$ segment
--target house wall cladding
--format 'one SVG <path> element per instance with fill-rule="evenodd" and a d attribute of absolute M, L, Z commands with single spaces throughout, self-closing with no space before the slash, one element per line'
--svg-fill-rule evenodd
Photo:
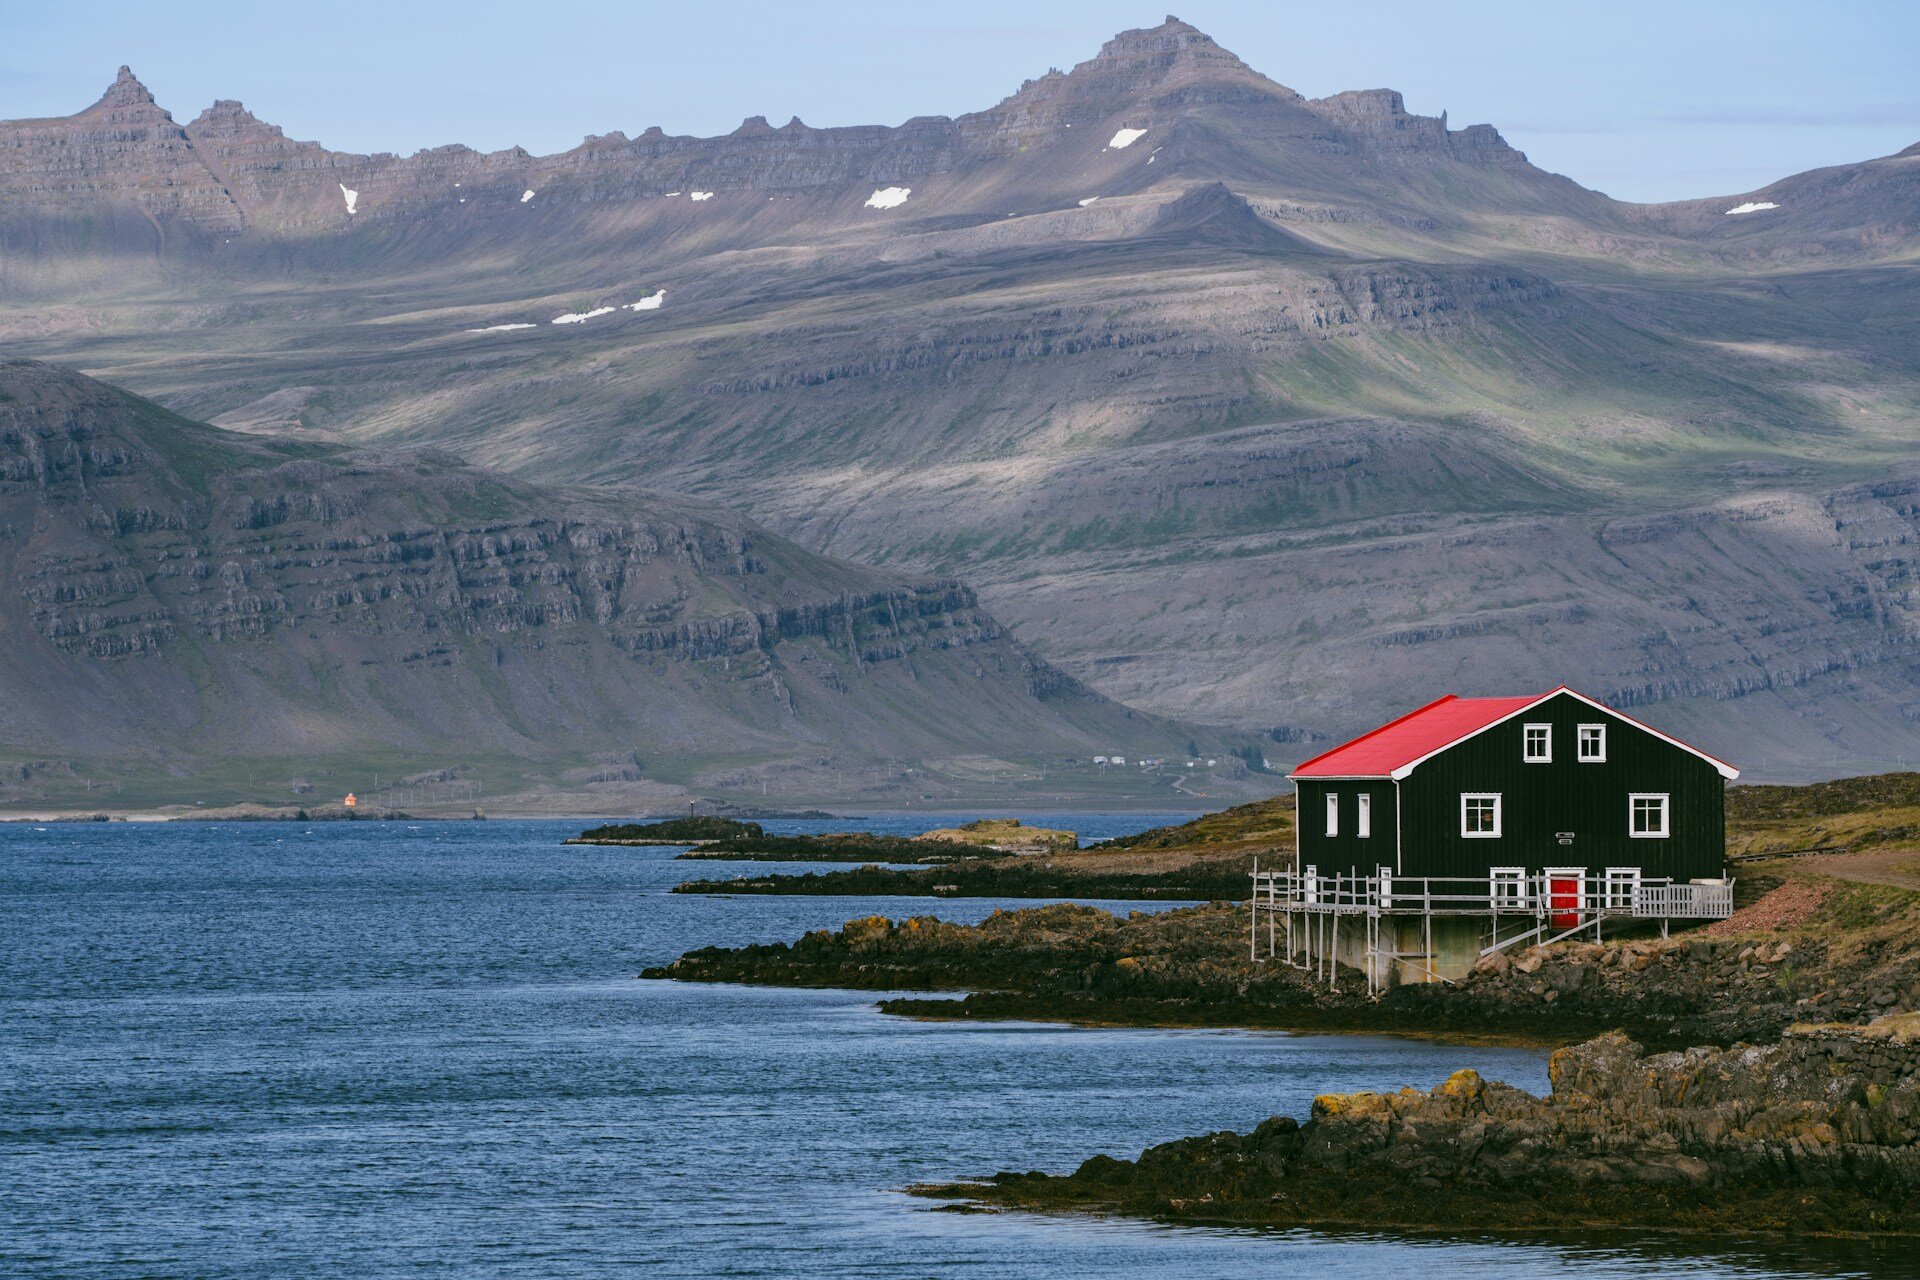
<path fill-rule="evenodd" d="M 1323 781 L 1301 779 L 1296 783 L 1302 868 L 1316 864 L 1321 874 L 1373 875 L 1381 865 L 1393 866 L 1397 812 L 1396 785 L 1391 780 Z M 1338 797 L 1340 808 L 1339 832 L 1335 837 L 1325 836 L 1326 798 L 1330 792 Z M 1358 837 L 1358 796 L 1371 795 L 1371 837 Z"/>
<path fill-rule="evenodd" d="M 1563 695 L 1448 749 L 1417 767 L 1401 784 L 1403 847 L 1400 874 L 1426 876 L 1480 876 L 1493 866 L 1584 867 L 1596 873 L 1609 866 L 1637 866 L 1648 876 L 1668 876 L 1680 882 L 1724 873 L 1724 784 L 1713 764 L 1574 698 Z M 1502 793 L 1502 834 L 1497 838 L 1463 838 L 1459 831 L 1462 792 Z M 1670 797 L 1666 839 L 1629 836 L 1629 794 L 1664 793 Z M 1587 722 L 1606 725 L 1605 761 L 1583 763 L 1576 758 L 1576 727 Z M 1545 764 L 1523 762 L 1523 724 L 1552 725 L 1552 761 Z M 1572 844 L 1558 844 L 1559 832 L 1573 832 Z"/>

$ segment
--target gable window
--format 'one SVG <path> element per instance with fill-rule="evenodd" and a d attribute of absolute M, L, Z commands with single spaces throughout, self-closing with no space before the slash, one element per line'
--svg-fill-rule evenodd
<path fill-rule="evenodd" d="M 1463 793 L 1461 797 L 1461 835 L 1465 838 L 1498 838 L 1501 833 L 1501 795 L 1497 793 Z"/>
<path fill-rule="evenodd" d="M 1490 888 L 1493 907 L 1497 910 L 1515 910 L 1524 908 L 1526 904 L 1526 878 L 1524 869 L 1517 867 L 1498 867 L 1490 869 Z"/>
<path fill-rule="evenodd" d="M 1371 794 L 1363 793 L 1357 797 L 1357 809 L 1355 833 L 1357 838 L 1371 838 Z"/>
<path fill-rule="evenodd" d="M 1327 837 L 1337 837 L 1338 830 L 1339 807 L 1337 793 L 1329 792 L 1326 796 L 1325 825 L 1325 833 Z"/>
<path fill-rule="evenodd" d="M 1577 759 L 1581 762 L 1604 762 L 1606 758 L 1606 726 L 1602 724 L 1581 724 L 1577 730 Z"/>
<path fill-rule="evenodd" d="M 1670 797 L 1667 793 L 1635 793 L 1630 795 L 1629 834 L 1635 838 L 1665 838 L 1669 836 L 1669 819 Z"/>
<path fill-rule="evenodd" d="M 1525 724 L 1523 728 L 1523 761 L 1529 763 L 1551 763 L 1551 724 Z"/>

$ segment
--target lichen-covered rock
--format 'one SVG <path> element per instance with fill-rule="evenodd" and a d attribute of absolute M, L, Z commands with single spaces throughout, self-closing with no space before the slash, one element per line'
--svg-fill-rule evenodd
<path fill-rule="evenodd" d="M 1160 1216 L 1298 1223 L 1365 1221 L 1370 1225 L 1539 1227 L 1586 1224 L 1800 1231 L 1918 1232 L 1920 1215 L 1920 1055 L 1910 1018 L 1894 1022 L 1799 1029 L 1775 1044 L 1647 1055 L 1625 1036 L 1611 1034 L 1554 1054 L 1545 1099 L 1462 1070 L 1434 1089 L 1321 1096 L 1305 1125 L 1281 1116 L 1246 1134 L 1222 1133 L 1155 1146 L 1133 1162 L 1095 1156 L 1071 1176 L 1000 1175 L 987 1187 L 961 1191 L 990 1201 L 1026 1206 L 1103 1206 Z"/>

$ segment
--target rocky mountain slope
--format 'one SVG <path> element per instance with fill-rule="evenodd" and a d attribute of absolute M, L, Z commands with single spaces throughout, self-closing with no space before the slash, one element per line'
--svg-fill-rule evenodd
<path fill-rule="evenodd" d="M 1175 729 L 1106 700 L 1028 654 L 953 580 L 904 577 L 814 555 L 710 505 L 639 490 L 540 487 L 469 467 L 438 451 L 371 451 L 237 434 L 190 422 L 113 388 L 36 361 L 0 361 L 0 752 L 19 761 L 84 761 L 93 772 L 191 771 L 236 758 L 276 780 L 346 759 L 439 764 L 514 761 L 585 779 L 761 788 L 747 761 L 777 785 L 796 771 L 817 788 L 908 794 L 899 765 L 1015 748 L 1020 754 L 1166 741 Z"/>
<path fill-rule="evenodd" d="M 1628 206 L 1535 167 L 1490 129 L 1415 114 L 1387 89 L 1305 99 L 1172 18 L 972 115 L 845 130 L 751 120 L 721 139 L 606 133 L 556 157 L 442 147 L 407 157 L 350 155 L 292 139 L 227 101 L 180 125 L 128 74 L 78 116 L 0 124 L 0 340 L 104 374 L 193 416 L 294 438 L 435 445 L 532 479 L 653 483 L 725 502 L 813 549 L 917 573 L 960 574 L 1033 649 L 1094 687 L 1153 709 L 1275 733 L 1277 759 L 1436 694 L 1577 685 L 1627 705 L 1663 704 L 1661 720 L 1771 777 L 1829 773 L 1909 756 L 1920 688 L 1906 547 L 1914 540 L 1912 423 L 1920 412 L 1920 151 L 1788 178 L 1761 191 L 1661 206 Z"/>

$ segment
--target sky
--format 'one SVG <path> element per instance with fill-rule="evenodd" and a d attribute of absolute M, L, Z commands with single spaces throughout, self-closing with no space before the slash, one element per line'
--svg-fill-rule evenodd
<path fill-rule="evenodd" d="M 984 109 L 1050 67 L 1071 68 L 1121 28 L 1157 25 L 1165 7 L 972 0 L 963 5 L 845 0 L 829 5 L 492 0 L 329 0 L 323 5 L 199 0 L 187 7 L 111 0 L 0 0 L 0 119 L 69 114 L 91 103 L 126 62 L 183 123 L 216 98 L 235 98 L 291 135 L 342 150 L 407 152 L 457 141 L 486 151 L 518 144 L 538 154 L 568 149 L 589 134 L 660 126 L 675 134 L 725 134 L 751 115 L 820 126 L 881 123 Z M 1181 0 L 1176 12 L 1265 74 L 1311 97 L 1357 88 L 1396 87 L 1417 114 L 1449 113 L 1453 127 L 1490 122 L 1537 164 L 1622 199 L 1648 201 L 1742 193 L 1791 173 L 1893 153 L 1920 140 L 1920 0 L 1617 0 L 1592 5 L 1510 0 L 1372 0 L 1364 4 Z"/>

